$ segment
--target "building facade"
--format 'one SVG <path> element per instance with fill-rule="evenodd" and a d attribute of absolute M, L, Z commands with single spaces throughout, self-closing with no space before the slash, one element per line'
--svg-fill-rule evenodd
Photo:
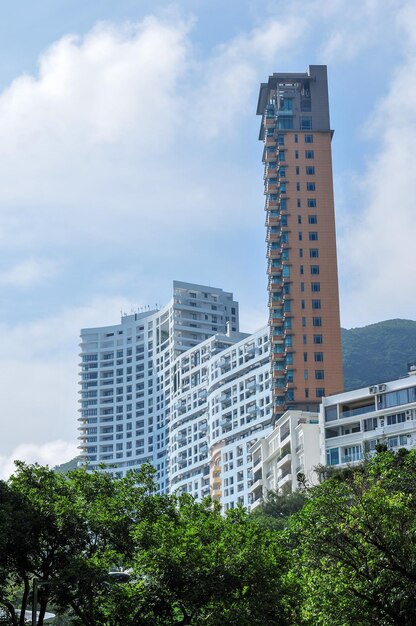
<path fill-rule="evenodd" d="M 320 414 L 320 447 L 322 464 L 339 467 L 358 462 L 375 452 L 377 444 L 384 444 L 391 450 L 396 451 L 400 448 L 416 448 L 416 372 L 412 369 L 407 377 L 393 381 L 323 398 Z"/>
<path fill-rule="evenodd" d="M 174 365 L 174 389 L 171 396 L 172 403 L 168 452 L 170 463 L 170 491 L 188 492 L 198 498 L 210 495 L 214 499 L 220 501 L 225 510 L 240 505 L 249 506 L 248 487 L 252 479 L 251 448 L 256 439 L 271 431 L 271 402 L 268 327 L 249 335 L 230 332 L 225 335 L 216 335 L 184 353 L 177 358 Z"/>
<path fill-rule="evenodd" d="M 314 468 L 320 463 L 319 438 L 319 413 L 314 413 L 291 410 L 284 413 L 276 423 L 274 429 L 265 437 L 258 440 L 251 448 L 253 468 L 253 480 L 249 490 L 249 498 L 251 510 L 255 509 L 266 500 L 269 492 L 273 491 L 282 494 L 294 492 L 299 488 L 298 474 L 302 474 L 309 485 L 317 484 L 317 478 Z"/>
<path fill-rule="evenodd" d="M 172 405 L 171 397 L 175 390 L 172 374 L 173 362 L 180 355 L 216 333 L 238 332 L 238 305 L 231 294 L 220 289 L 173 281 L 173 299 L 162 309 L 122 316 L 121 323 L 113 326 L 83 329 L 81 333 L 79 444 L 82 460 L 92 468 L 104 463 L 119 475 L 148 461 L 157 469 L 157 478 L 160 491 L 165 493 L 169 487 L 169 468 L 167 456 Z"/>
<path fill-rule="evenodd" d="M 322 397 L 343 390 L 336 249 L 331 150 L 332 132 L 330 128 L 326 66 L 310 66 L 306 73 L 277 73 L 270 76 L 268 82 L 261 84 L 257 112 L 261 117 L 260 138 L 263 142 L 264 183 L 267 236 L 267 256 L 269 321 L 272 365 L 273 416 L 275 420 L 288 409 L 317 411 Z"/>
<path fill-rule="evenodd" d="M 159 492 L 187 492 L 200 499 L 208 495 L 219 500 L 226 510 L 239 504 L 248 505 L 248 486 L 252 478 L 250 449 L 258 437 L 268 433 L 271 427 L 270 358 L 268 329 L 264 328 L 251 335 L 238 332 L 238 304 L 229 293 L 213 288 L 174 281 L 173 299 L 163 309 L 122 316 L 121 324 L 81 330 L 79 437 L 82 462 L 95 469 L 104 464 L 106 470 L 120 476 L 146 462 L 151 463 L 157 470 Z M 215 479 L 210 469 L 215 461 Z"/>

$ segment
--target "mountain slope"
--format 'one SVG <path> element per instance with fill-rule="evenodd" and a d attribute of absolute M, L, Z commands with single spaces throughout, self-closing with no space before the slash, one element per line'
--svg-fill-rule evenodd
<path fill-rule="evenodd" d="M 416 321 L 399 319 L 393 319 L 366 326 L 361 328 L 341 329 L 345 391 L 395 379 L 407 374 L 408 369 L 407 365 L 409 361 L 416 359 Z"/>

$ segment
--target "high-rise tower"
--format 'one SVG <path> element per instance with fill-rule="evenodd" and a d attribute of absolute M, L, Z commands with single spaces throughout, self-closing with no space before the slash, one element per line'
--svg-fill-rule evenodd
<path fill-rule="evenodd" d="M 266 209 L 269 310 L 273 390 L 273 415 L 275 419 L 287 409 L 317 410 L 321 397 L 343 389 L 336 248 L 331 151 L 331 141 L 333 133 L 330 129 L 326 66 L 310 66 L 306 73 L 276 73 L 269 77 L 268 83 L 261 83 L 257 112 L 262 118 L 259 138 L 264 142 L 263 156 Z"/>

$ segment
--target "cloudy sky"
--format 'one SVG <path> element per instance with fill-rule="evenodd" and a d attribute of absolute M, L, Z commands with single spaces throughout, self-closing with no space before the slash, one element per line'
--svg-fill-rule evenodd
<path fill-rule="evenodd" d="M 5 0 L 0 6 L 0 234 L 1 344 L 0 477 L 9 473 L 13 457 L 59 464 L 75 454 L 76 431 L 78 338 L 80 327 L 118 323 L 120 311 L 169 301 L 173 279 L 209 284 L 233 291 L 240 304 L 242 330 L 252 331 L 266 321 L 266 288 L 261 146 L 257 140 L 259 120 L 255 115 L 259 83 L 276 71 L 305 71 L 309 64 L 328 64 L 337 218 L 342 326 L 353 327 L 396 317 L 415 319 L 415 275 L 413 254 L 416 231 L 413 191 L 416 133 L 416 8 L 412 0 L 272 0 L 180 0 L 176 4 L 163 0 L 21 0 Z"/>

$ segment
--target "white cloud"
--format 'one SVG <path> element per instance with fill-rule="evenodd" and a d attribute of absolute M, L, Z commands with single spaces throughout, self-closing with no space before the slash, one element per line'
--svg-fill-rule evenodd
<path fill-rule="evenodd" d="M 371 118 L 371 131 L 377 142 L 377 151 L 362 176 L 359 184 L 361 212 L 351 222 L 341 241 L 344 257 L 348 255 L 349 293 L 343 304 L 344 317 L 352 324 L 369 322 L 388 317 L 403 317 L 414 318 L 416 283 L 413 260 L 416 237 L 416 226 L 413 182 L 414 178 L 414 147 L 416 143 L 416 87 L 411 78 L 416 72 L 416 9 L 408 5 L 398 16 L 398 22 L 402 30 L 402 51 L 404 59 L 387 88 L 385 96 L 380 102 Z"/>
<path fill-rule="evenodd" d="M 281 54 L 286 53 L 299 41 L 303 34 L 305 24 L 301 17 L 288 15 L 284 20 L 270 19 L 248 33 L 239 35 L 224 45 L 220 46 L 204 68 L 204 83 L 201 89 L 197 89 L 194 97 L 195 103 L 193 110 L 194 124 L 203 119 L 203 124 L 198 124 L 199 133 L 212 139 L 222 132 L 231 133 L 239 128 L 243 118 L 255 114 L 256 93 L 258 89 L 258 67 L 274 68 L 275 59 Z M 270 70 L 265 69 L 266 73 L 263 80 L 267 80 Z"/>
<path fill-rule="evenodd" d="M 48 280 L 56 275 L 58 271 L 57 263 L 50 260 L 36 259 L 32 258 L 20 262 L 6 269 L 0 271 L 0 285 L 15 287 L 29 287 Z"/>
<path fill-rule="evenodd" d="M 23 461 L 29 464 L 36 463 L 43 465 L 48 465 L 51 467 L 64 463 L 74 458 L 78 453 L 77 447 L 75 443 L 58 440 L 50 441 L 40 445 L 28 444 L 23 443 L 17 446 L 9 456 L 0 456 L 0 479 L 4 480 L 8 479 L 15 470 L 14 461 L 18 460 Z"/>
<path fill-rule="evenodd" d="M 397 12 L 403 4 L 404 0 L 363 0 L 358 7 L 356 2 L 349 0 L 333 0 L 325 6 L 325 15 L 320 15 L 321 2 L 314 3 L 314 13 L 319 15 L 320 19 L 327 22 L 328 26 L 327 36 L 322 41 L 321 56 L 327 63 L 345 61 L 350 61 L 357 58 L 370 48 L 378 47 L 382 39 L 386 45 L 392 34 L 391 21 Z M 311 14 L 311 5 L 308 12 Z"/>
<path fill-rule="evenodd" d="M 156 238 L 164 248 L 174 233 L 215 229 L 241 212 L 244 196 L 229 180 L 240 175 L 238 170 L 220 171 L 203 159 L 204 142 L 218 136 L 235 137 L 248 114 L 253 117 L 260 66 L 266 77 L 277 55 L 289 50 L 302 34 L 303 22 L 291 17 L 284 21 L 267 20 L 252 31 L 238 36 L 218 48 L 206 59 L 194 58 L 188 23 L 172 17 L 164 19 L 150 17 L 137 24 L 118 27 L 107 23 L 99 25 L 82 38 L 74 35 L 65 36 L 45 51 L 39 61 L 38 74 L 18 76 L 0 95 L 0 240 L 4 249 L 11 247 L 37 250 L 44 245 L 86 250 L 83 246 L 134 245 L 153 250 Z M 201 160 L 194 159 L 199 143 Z"/>
<path fill-rule="evenodd" d="M 31 442 L 39 447 L 46 440 L 64 439 L 69 441 L 77 438 L 78 380 L 78 340 L 80 328 L 116 323 L 120 317 L 120 309 L 129 310 L 129 304 L 122 298 L 97 298 L 82 307 L 63 310 L 60 314 L 34 321 L 27 321 L 17 324 L 0 324 L 0 341 L 2 348 L 0 359 L 0 375 L 3 390 L 0 420 L 0 454 L 7 454 L 21 442 Z"/>

